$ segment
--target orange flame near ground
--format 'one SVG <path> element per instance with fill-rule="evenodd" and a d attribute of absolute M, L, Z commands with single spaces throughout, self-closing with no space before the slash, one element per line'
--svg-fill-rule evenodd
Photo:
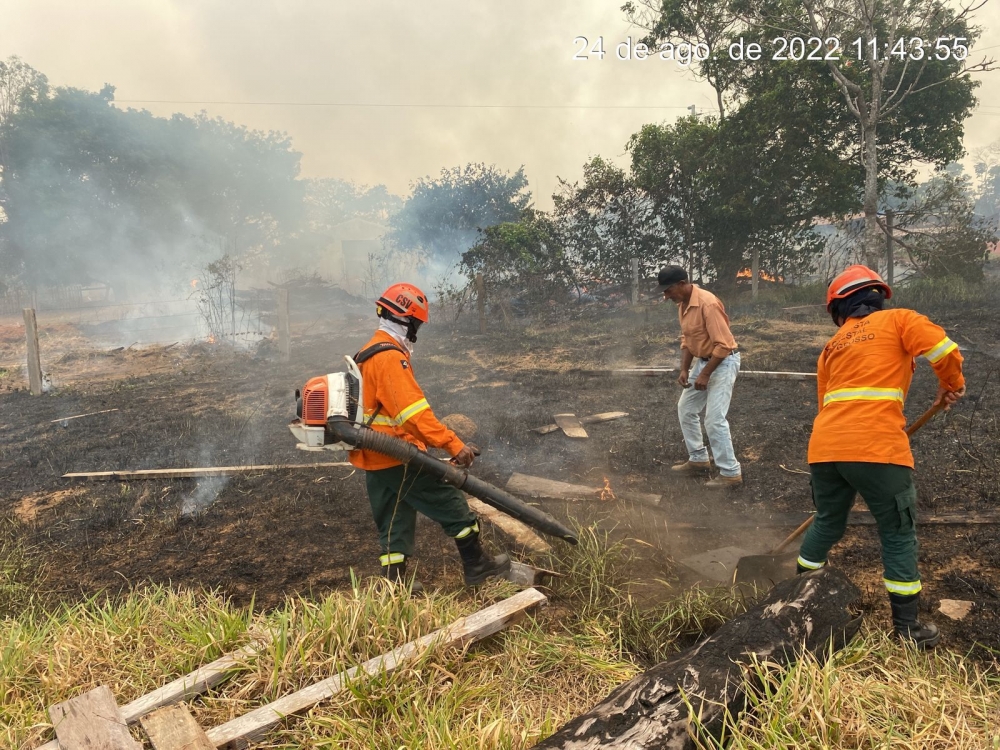
<path fill-rule="evenodd" d="M 191 281 L 191 285 L 192 289 L 196 289 L 199 281 L 198 279 L 192 279 Z"/>
<path fill-rule="evenodd" d="M 207 339 L 207 343 L 211 344 L 215 344 L 216 343 L 216 339 L 213 335 L 209 335 Z"/>
<path fill-rule="evenodd" d="M 759 271 L 759 278 L 765 281 L 783 283 L 784 279 L 783 276 L 770 274 L 765 271 Z M 737 273 L 736 277 L 739 279 L 752 279 L 752 271 L 748 268 L 744 268 Z"/>
<path fill-rule="evenodd" d="M 611 488 L 608 477 L 604 477 L 604 488 L 600 490 L 600 501 L 611 501 L 617 499 L 615 494 Z"/>

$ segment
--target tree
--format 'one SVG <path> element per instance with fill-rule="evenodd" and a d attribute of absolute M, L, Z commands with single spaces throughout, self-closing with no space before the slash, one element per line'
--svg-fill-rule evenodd
<path fill-rule="evenodd" d="M 558 232 L 552 219 L 543 213 L 526 208 L 517 221 L 499 223 L 483 229 L 479 240 L 462 255 L 460 267 L 471 282 L 481 272 L 490 298 L 504 299 L 513 296 L 521 296 L 532 302 L 546 299 L 566 289 L 568 280 L 572 278 L 572 271 L 559 240 Z"/>
<path fill-rule="evenodd" d="M 897 185 L 893 202 L 895 215 L 893 243 L 901 248 L 918 274 L 933 277 L 955 276 L 970 282 L 982 281 L 983 265 L 988 253 L 988 243 L 996 237 L 995 224 L 976 215 L 969 179 L 959 167 L 944 172 L 919 185 Z"/>
<path fill-rule="evenodd" d="M 531 205 L 531 196 L 523 167 L 511 175 L 495 167 L 479 163 L 442 170 L 438 179 L 423 178 L 417 181 L 402 208 L 389 219 L 390 230 L 386 237 L 387 243 L 401 250 L 417 251 L 427 259 L 450 265 L 458 261 L 463 253 L 476 243 L 479 231 L 504 222 L 516 222 Z"/>
<path fill-rule="evenodd" d="M 7 222 L 0 224 L 0 239 L 11 264 L 20 269 L 21 280 L 30 286 L 102 280 L 117 284 L 126 280 L 144 283 L 186 276 L 206 258 L 236 253 L 245 261 L 248 254 L 275 253 L 298 226 L 300 206 L 299 157 L 284 134 L 258 132 L 208 116 L 157 118 L 147 112 L 114 108 L 114 88 L 107 84 L 100 92 L 39 88 L 36 96 L 23 96 L 18 107 L 1 126 L 7 157 L 2 178 Z"/>
<path fill-rule="evenodd" d="M 705 45 L 711 54 L 694 64 L 694 74 L 710 84 L 715 91 L 719 118 L 725 119 L 727 106 L 726 97 L 734 83 L 733 66 L 727 63 L 726 46 L 746 27 L 733 0 L 721 0 L 706 3 L 699 0 L 629 0 L 621 8 L 628 21 L 647 32 L 642 41 L 651 49 L 661 49 L 665 44 L 677 42 L 691 46 Z"/>
<path fill-rule="evenodd" d="M 992 59 L 970 65 L 967 52 L 980 33 L 971 23 L 978 5 L 953 9 L 938 0 L 727 0 L 708 4 L 686 0 L 637 0 L 622 7 L 627 17 L 647 30 L 650 45 L 689 39 L 714 40 L 711 57 L 698 64 L 697 72 L 715 87 L 722 119 L 729 120 L 734 110 L 746 113 L 781 80 L 785 80 L 785 103 L 793 110 L 797 101 L 810 98 L 817 107 L 816 123 L 823 123 L 824 138 L 812 139 L 804 146 L 836 153 L 846 169 L 860 163 L 856 186 L 859 207 L 865 213 L 868 262 L 876 262 L 883 241 L 877 218 L 878 199 L 888 179 L 912 179 L 915 161 L 942 166 L 962 155 L 962 124 L 974 105 L 972 72 L 992 68 Z M 764 51 L 759 61 L 732 59 L 730 45 L 741 40 L 759 43 Z M 806 45 L 802 55 L 789 54 L 788 40 L 796 38 Z M 831 91 L 837 95 L 840 112 L 831 109 Z M 783 51 L 785 60 L 773 59 Z"/>
<path fill-rule="evenodd" d="M 720 121 L 710 118 L 683 117 L 672 125 L 646 125 L 629 142 L 636 182 L 657 202 L 659 217 L 674 245 L 674 254 L 685 258 L 691 277 L 715 276 L 722 284 L 734 283 L 738 272 L 750 265 L 779 276 L 801 267 L 820 246 L 820 239 L 810 230 L 814 216 L 838 212 L 851 204 L 851 183 L 835 159 L 822 149 L 804 148 L 802 144 L 822 135 L 816 124 L 809 119 L 807 102 L 797 112 L 778 94 L 766 100 L 762 98 Z"/>
<path fill-rule="evenodd" d="M 323 233 L 352 218 L 358 218 L 377 223 L 385 223 L 403 206 L 403 199 L 389 192 L 385 185 L 367 186 L 360 186 L 350 181 L 333 178 L 305 180 L 305 199 L 309 226 L 312 231 Z"/>
<path fill-rule="evenodd" d="M 665 229 L 657 214 L 656 203 L 630 174 L 598 156 L 591 159 L 583 166 L 583 185 L 560 180 L 560 192 L 554 195 L 555 215 L 562 242 L 582 271 L 594 278 L 626 284 L 631 278 L 631 258 L 639 259 L 641 276 L 655 275 L 655 270 L 673 256 Z"/>
<path fill-rule="evenodd" d="M 24 105 L 47 95 L 48 84 L 45 76 L 14 55 L 5 61 L 0 61 L 0 224 L 6 223 L 14 210 L 11 202 L 7 184 L 9 173 L 9 152 L 10 122 Z M 0 234 L 0 259 L 4 268 L 13 269 L 19 264 L 20 254 L 8 238 L 6 242 Z"/>
<path fill-rule="evenodd" d="M 848 49 L 841 60 L 825 54 L 824 63 L 841 91 L 847 110 L 857 122 L 864 175 L 862 207 L 866 224 L 865 246 L 868 263 L 878 265 L 883 232 L 876 221 L 881 184 L 887 175 L 887 165 L 900 165 L 919 159 L 942 167 L 962 155 L 963 123 L 976 103 L 973 92 L 977 85 L 970 73 L 989 69 L 993 62 L 984 58 L 980 63 L 968 64 L 969 50 L 980 34 L 970 22 L 980 5 L 961 6 L 956 10 L 937 0 L 800 0 L 804 15 L 779 13 L 777 27 L 767 15 L 763 20 L 773 28 L 798 29 L 822 40 L 835 39 Z M 879 157 L 880 130 L 888 130 L 887 153 Z"/>
<path fill-rule="evenodd" d="M 996 230 L 1000 219 L 1000 139 L 985 147 L 978 150 L 975 156 L 974 169 L 976 177 L 975 192 L 975 213 Z"/>

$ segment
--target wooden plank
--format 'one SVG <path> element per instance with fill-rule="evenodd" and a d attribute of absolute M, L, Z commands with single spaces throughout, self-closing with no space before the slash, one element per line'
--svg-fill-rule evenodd
<path fill-rule="evenodd" d="M 36 317 L 34 308 L 23 308 L 23 315 L 25 326 L 28 376 L 30 393 L 37 396 L 42 394 L 42 374 Z"/>
<path fill-rule="evenodd" d="M 604 413 L 596 414 L 580 418 L 581 424 L 585 425 L 609 421 L 630 415 L 626 412 L 606 412 Z M 530 429 L 540 434 L 547 434 L 559 430 L 558 424 L 551 424 L 540 427 Z"/>
<path fill-rule="evenodd" d="M 564 433 L 567 437 L 580 439 L 587 438 L 588 435 L 576 415 L 567 413 L 565 414 L 558 414 L 554 415 L 554 421 Z"/>
<path fill-rule="evenodd" d="M 534 553 L 547 553 L 552 551 L 551 545 L 532 529 L 520 521 L 487 504 L 475 497 L 467 496 L 470 508 L 479 516 L 495 526 L 515 543 L 527 551 Z"/>
<path fill-rule="evenodd" d="M 49 422 L 50 424 L 64 422 L 90 416 L 119 411 L 118 407 L 104 410 L 82 414 L 51 420 Z"/>
<path fill-rule="evenodd" d="M 141 719 L 142 726 L 155 750 L 215 750 L 215 746 L 210 742 L 203 729 L 199 726 L 187 707 L 182 704 L 177 704 L 159 709 Z"/>
<path fill-rule="evenodd" d="M 587 376 L 631 376 L 664 377 L 678 374 L 678 368 L 653 366 L 651 367 L 636 367 L 599 370 L 585 370 L 581 369 L 571 370 L 570 373 Z M 816 379 L 816 373 L 741 370 L 739 375 L 753 378 L 804 381 L 811 381 Z"/>
<path fill-rule="evenodd" d="M 60 750 L 141 750 L 142 746 L 133 740 L 110 689 L 102 685 L 82 695 L 50 707 L 49 715 L 55 730 Z"/>
<path fill-rule="evenodd" d="M 300 690 L 209 730 L 206 735 L 217 748 L 257 740 L 288 716 L 299 713 L 342 691 L 360 675 L 390 674 L 401 665 L 414 661 L 429 649 L 467 645 L 500 631 L 529 609 L 545 602 L 547 597 L 533 587 L 457 621 L 446 627 L 352 668 Z"/>
<path fill-rule="evenodd" d="M 746 529 L 762 529 L 795 528 L 813 514 L 804 512 L 773 513 L 767 517 L 735 516 L 725 519 L 715 516 L 708 518 L 669 523 L 668 528 L 672 530 L 717 531 L 720 527 Z M 956 525 L 1000 525 L 1000 511 L 982 511 L 980 512 L 962 512 L 935 514 L 918 514 L 917 526 Z M 853 511 L 848 515 L 847 526 L 862 526 L 875 525 L 876 521 L 869 511 Z"/>
<path fill-rule="evenodd" d="M 287 469 L 294 470 L 317 468 L 344 467 L 353 466 L 348 462 L 320 462 L 322 463 L 300 464 L 242 465 L 236 466 L 143 470 L 127 471 L 78 472 L 64 474 L 61 478 L 80 479 L 87 479 L 92 481 L 154 479 L 170 479 L 227 476 L 244 473 Z"/>
<path fill-rule="evenodd" d="M 741 370 L 739 375 L 754 378 L 801 381 L 814 381 L 817 377 L 817 373 L 791 372 L 757 371 L 749 370 Z"/>
<path fill-rule="evenodd" d="M 507 483 L 506 488 L 509 493 L 535 498 L 545 498 L 563 500 L 599 500 L 603 488 L 578 485 L 526 475 L 514 472 Z M 661 495 L 623 491 L 615 493 L 615 499 L 657 507 L 661 500 Z"/>
<path fill-rule="evenodd" d="M 224 655 L 218 659 L 151 692 L 121 707 L 121 714 L 127 724 L 134 723 L 147 714 L 161 707 L 179 702 L 205 692 L 228 678 L 257 654 L 257 648 L 249 645 L 235 651 Z M 37 750 L 60 750 L 59 744 L 55 739 L 38 747 Z"/>

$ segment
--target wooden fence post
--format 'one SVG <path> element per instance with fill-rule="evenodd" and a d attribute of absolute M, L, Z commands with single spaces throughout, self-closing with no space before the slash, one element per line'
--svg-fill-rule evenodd
<path fill-rule="evenodd" d="M 631 285 L 631 302 L 632 306 L 637 306 L 639 302 L 639 258 L 631 258 L 631 272 L 632 276 Z"/>
<path fill-rule="evenodd" d="M 278 289 L 278 338 L 279 348 L 283 361 L 290 361 L 290 328 L 289 305 L 289 292 L 287 288 Z"/>
<path fill-rule="evenodd" d="M 42 395 L 42 378 L 36 317 L 34 308 L 24 308 L 23 313 L 26 335 L 27 364 L 28 370 L 29 387 L 32 395 Z"/>
<path fill-rule="evenodd" d="M 485 297 L 485 285 L 482 273 L 477 273 L 475 281 L 476 285 L 477 299 L 477 305 L 479 321 L 479 330 L 480 334 L 486 334 Z"/>
<path fill-rule="evenodd" d="M 752 252 L 752 298 L 756 299 L 758 295 L 759 277 L 759 259 L 760 253 L 759 248 L 755 246 Z"/>

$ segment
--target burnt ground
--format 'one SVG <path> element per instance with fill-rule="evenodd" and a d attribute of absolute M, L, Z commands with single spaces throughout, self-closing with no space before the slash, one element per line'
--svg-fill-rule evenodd
<path fill-rule="evenodd" d="M 350 586 L 351 575 L 376 575 L 378 548 L 360 474 L 346 468 L 256 473 L 220 480 L 84 482 L 61 479 L 64 472 L 340 460 L 339 454 L 297 452 L 286 424 L 293 412 L 292 392 L 311 376 L 340 368 L 339 360 L 368 341 L 375 319 L 349 317 L 324 326 L 295 326 L 292 363 L 281 363 L 269 342 L 250 355 L 211 345 L 95 351 L 69 326 L 53 339 L 44 365 L 59 387 L 41 398 L 28 396 L 17 371 L 0 369 L 0 513 L 16 519 L 20 533 L 41 554 L 50 592 L 62 597 L 125 589 L 148 581 L 217 588 L 239 602 L 271 607 L 287 595 Z M 588 309 L 559 320 L 516 321 L 480 336 L 471 320 L 430 324 L 421 333 L 413 366 L 438 416 L 461 412 L 479 425 L 477 475 L 502 486 L 513 471 L 570 482 L 663 494 L 661 510 L 615 502 L 543 503 L 553 515 L 597 524 L 637 551 L 636 575 L 684 586 L 688 581 L 674 559 L 732 543 L 754 552 L 765 552 L 792 528 L 739 529 L 734 520 L 811 509 L 804 457 L 816 399 L 814 383 L 741 378 L 729 413 L 736 448 L 744 467 L 745 486 L 721 492 L 704 491 L 697 482 L 672 478 L 668 467 L 686 457 L 674 409 L 679 390 L 671 378 L 587 376 L 574 369 L 676 363 L 677 323 L 673 306 L 657 305 L 639 312 Z M 921 512 L 1000 510 L 1000 309 L 993 303 L 962 309 L 923 310 L 942 323 L 965 350 L 969 398 L 913 438 Z M 933 610 L 942 598 L 973 600 L 977 607 L 960 624 L 935 615 L 951 646 L 989 659 L 1000 647 L 1000 537 L 996 526 L 923 526 L 920 531 L 925 606 Z M 824 319 L 789 321 L 774 313 L 731 304 L 733 327 L 743 352 L 743 369 L 809 371 L 832 328 Z M 868 592 L 867 605 L 874 618 L 887 618 L 876 533 L 872 527 L 852 527 L 830 558 Z M 422 519 L 417 552 L 421 580 L 443 586 L 459 586 L 459 563 L 452 542 Z M 588 441 L 529 432 L 563 410 L 581 415 L 614 410 L 630 412 L 625 419 L 590 426 Z M 913 420 L 930 404 L 937 387 L 933 372 L 920 364 L 906 411 Z M 14 321 L 0 328 L 0 345 L 24 334 Z M 713 531 L 684 531 L 672 525 L 693 520 L 709 522 Z M 208 506 L 195 518 L 183 518 L 179 508 L 192 502 Z M 50 421 L 105 408 L 119 410 L 62 423 Z"/>

